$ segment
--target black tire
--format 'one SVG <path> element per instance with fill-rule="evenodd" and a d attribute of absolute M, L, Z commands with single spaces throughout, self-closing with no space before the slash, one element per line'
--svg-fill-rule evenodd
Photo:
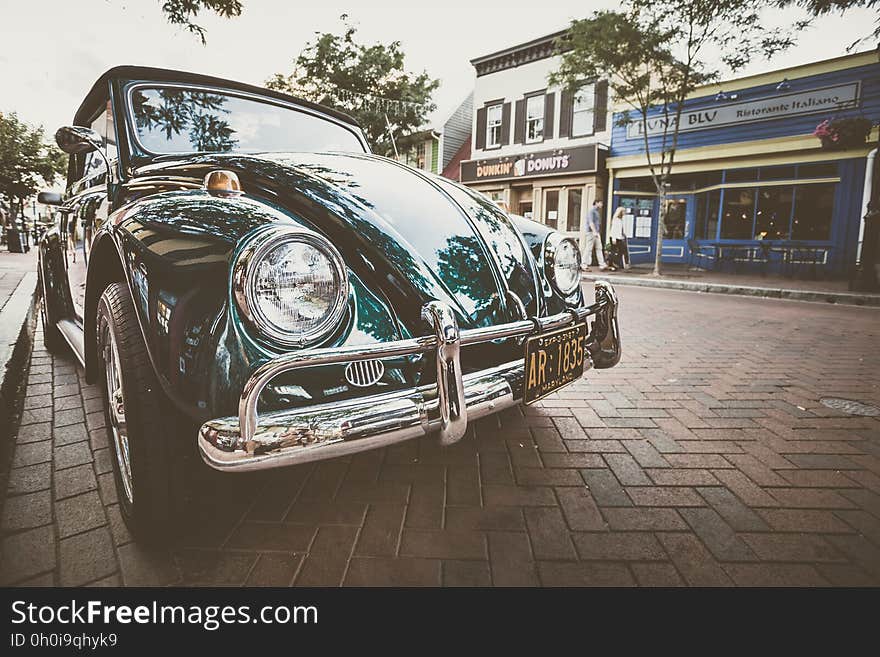
<path fill-rule="evenodd" d="M 43 333 L 43 339 L 46 350 L 54 354 L 60 353 L 65 349 L 67 345 L 56 324 L 56 319 L 51 313 L 48 300 L 43 292 L 42 275 L 40 275 L 40 314 Z"/>
<path fill-rule="evenodd" d="M 180 507 L 185 497 L 182 492 L 183 471 L 188 461 L 184 454 L 195 439 L 187 441 L 181 433 L 189 423 L 182 421 L 165 396 L 150 363 L 128 288 L 122 283 L 112 283 L 105 289 L 98 303 L 97 318 L 97 349 L 104 392 L 107 431 L 113 462 L 117 494 L 123 518 L 134 536 L 142 542 L 163 543 L 176 533 Z M 119 431 L 111 404 L 121 402 L 123 430 Z M 116 375 L 109 370 L 108 361 L 113 364 L 114 344 L 117 351 Z M 123 450 L 117 436 L 124 433 L 128 450 Z M 121 391 L 121 400 L 117 394 L 110 400 L 111 387 Z M 127 462 L 120 454 L 127 453 Z"/>

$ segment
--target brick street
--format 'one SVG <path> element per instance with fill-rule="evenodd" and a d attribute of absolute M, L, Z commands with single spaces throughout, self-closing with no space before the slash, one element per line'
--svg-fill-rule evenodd
<path fill-rule="evenodd" d="M 32 585 L 570 585 L 878 585 L 880 581 L 880 418 L 849 415 L 820 404 L 820 397 L 840 397 L 880 405 L 880 310 L 619 286 L 624 357 L 618 368 L 596 372 L 526 411 L 516 408 L 477 423 L 474 433 L 452 448 L 440 449 L 430 437 L 352 457 L 258 474 L 214 477 L 188 533 L 170 550 L 148 550 L 130 541 L 117 506 L 99 387 L 86 385 L 72 356 L 49 356 L 38 333 L 2 519 L 1 584 Z"/>

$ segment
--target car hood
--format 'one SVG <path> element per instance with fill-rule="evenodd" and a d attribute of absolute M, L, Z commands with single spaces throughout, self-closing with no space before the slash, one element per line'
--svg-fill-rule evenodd
<path fill-rule="evenodd" d="M 521 237 L 506 215 L 489 201 L 454 183 L 426 174 L 389 159 L 365 154 L 339 154 L 290 153 L 282 154 L 199 156 L 167 166 L 150 166 L 149 170 L 215 166 L 238 171 L 245 192 L 273 203 L 324 234 L 339 249 L 352 271 L 383 290 L 405 325 L 421 327 L 420 308 L 428 301 L 438 298 L 453 307 L 463 328 L 481 326 L 519 319 L 523 312 L 506 292 L 511 289 L 530 314 L 538 313 L 535 265 Z"/>

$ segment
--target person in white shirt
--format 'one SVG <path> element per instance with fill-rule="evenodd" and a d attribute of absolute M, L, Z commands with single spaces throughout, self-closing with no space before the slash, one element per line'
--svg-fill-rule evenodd
<path fill-rule="evenodd" d="M 604 258 L 602 240 L 600 228 L 602 219 L 603 200 L 597 198 L 587 215 L 586 228 L 586 247 L 584 255 L 584 269 L 589 271 L 589 267 L 592 262 L 592 254 L 595 249 L 597 262 L 603 271 L 608 269 Z"/>
<path fill-rule="evenodd" d="M 623 220 L 626 210 L 622 207 L 618 207 L 612 217 L 609 232 L 609 236 L 612 246 L 613 251 L 612 260 L 613 265 L 620 269 L 629 268 L 628 250 L 626 238 L 623 228 Z"/>

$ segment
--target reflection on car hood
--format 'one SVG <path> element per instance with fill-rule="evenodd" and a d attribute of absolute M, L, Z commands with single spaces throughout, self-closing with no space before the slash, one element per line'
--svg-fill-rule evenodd
<path fill-rule="evenodd" d="M 520 313 L 506 296 L 506 289 L 512 289 L 531 314 L 538 312 L 533 262 L 507 216 L 487 200 L 451 182 L 419 172 L 387 158 L 363 154 L 323 153 L 287 153 L 250 155 L 201 155 L 172 163 L 151 165 L 149 173 L 192 167 L 218 166 L 239 172 L 246 193 L 264 196 L 315 226 L 336 245 L 352 269 L 381 286 L 392 301 L 403 322 L 412 328 L 421 323 L 418 312 L 425 302 L 435 298 L 446 302 L 456 309 L 462 326 L 482 326 L 520 318 Z"/>

